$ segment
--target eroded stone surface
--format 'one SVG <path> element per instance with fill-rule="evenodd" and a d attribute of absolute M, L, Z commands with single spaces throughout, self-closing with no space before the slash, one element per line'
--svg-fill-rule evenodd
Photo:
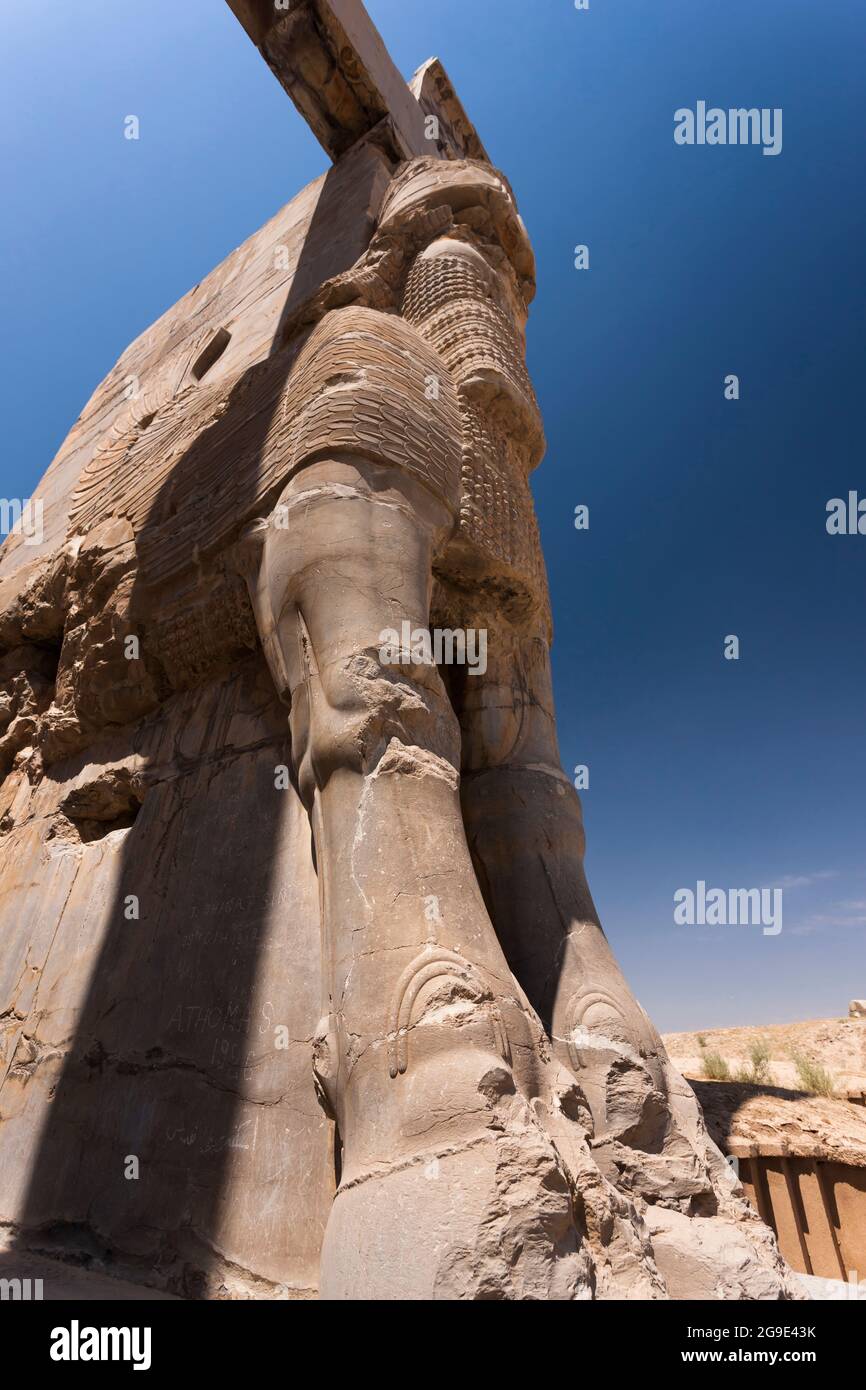
<path fill-rule="evenodd" d="M 398 90 L 356 0 L 306 0 L 276 22 L 252 2 L 233 6 L 338 163 L 132 345 L 89 403 L 42 483 L 49 523 L 41 556 L 7 544 L 0 567 L 0 751 L 8 769 L 0 794 L 4 1078 L 0 1094 L 0 1218 L 29 1249 L 88 1253 L 121 1273 L 190 1296 L 323 1296 L 332 1298 L 545 1299 L 796 1296 L 768 1229 L 754 1216 L 706 1132 L 695 1100 L 625 982 L 600 927 L 584 874 L 580 801 L 560 768 L 551 691 L 547 583 L 528 482 L 543 453 L 543 428 L 524 360 L 525 320 L 534 289 L 533 255 L 507 180 L 490 166 L 441 68 Z M 406 646 L 384 655 L 382 633 L 431 627 L 486 633 L 485 669 L 437 665 Z M 444 132 L 426 152 L 417 131 L 439 110 Z"/>

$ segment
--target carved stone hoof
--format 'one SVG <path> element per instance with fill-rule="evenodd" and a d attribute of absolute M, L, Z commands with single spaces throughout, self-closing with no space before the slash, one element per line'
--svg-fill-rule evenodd
<path fill-rule="evenodd" d="M 574 1220 L 572 1188 L 556 1149 L 515 1088 L 509 1067 L 493 1057 L 479 1076 L 475 1053 L 476 1077 L 471 1123 L 458 1119 L 454 1140 L 449 1143 L 449 1125 L 432 1122 L 428 1109 L 426 1129 L 415 1132 L 402 1158 L 347 1171 L 335 1198 L 324 1241 L 320 1281 L 321 1298 L 339 1300 L 571 1300 L 591 1298 L 595 1266 Z M 471 1059 L 463 1054 L 445 1069 L 453 1073 L 455 1062 L 466 1078 Z M 436 1094 L 432 1074 L 425 1079 L 426 1100 Z M 411 1085 L 411 1075 L 396 1084 Z M 446 1108 L 456 1098 L 442 1097 Z"/>
<path fill-rule="evenodd" d="M 646 1046 L 641 1027 L 642 1017 L 637 1008 L 622 1004 L 610 991 L 591 989 L 574 997 L 567 1012 L 567 1047 L 571 1067 L 583 1086 L 592 1111 L 596 1138 L 615 1139 L 627 1145 L 651 1151 L 660 1149 L 670 1120 L 663 1073 Z"/>

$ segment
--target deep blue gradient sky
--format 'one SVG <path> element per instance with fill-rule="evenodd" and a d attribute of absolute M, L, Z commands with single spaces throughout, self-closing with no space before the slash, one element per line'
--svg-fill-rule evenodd
<path fill-rule="evenodd" d="M 866 186 L 862 167 L 866 11 L 858 0 L 592 0 L 588 13 L 558 0 L 367 0 L 372 15 L 404 74 L 435 53 L 443 59 L 492 156 L 510 177 L 539 259 L 539 292 L 530 322 L 529 361 L 546 419 L 549 451 L 534 484 L 554 600 L 556 692 L 564 767 L 587 763 L 588 874 L 607 930 L 640 999 L 663 1030 L 844 1014 L 849 996 L 866 994 L 866 737 L 866 537 L 826 535 L 826 500 L 866 486 L 863 397 Z M 2 495 L 27 496 L 89 395 L 128 342 L 327 165 L 325 156 L 220 0 L 149 0 L 145 5 L 49 0 L 5 9 L 0 122 L 4 215 L 0 232 L 5 290 Z M 759 927 L 675 927 L 672 893 L 701 879 L 726 889 L 785 884 L 783 933 L 764 937 Z M 672 113 L 701 99 L 719 106 L 783 107 L 784 148 L 775 159 L 752 147 L 676 147 Z M 741 637 L 740 662 L 722 660 L 725 634 Z M 724 401 L 723 378 L 738 373 L 742 399 Z M 590 271 L 573 269 L 575 244 L 590 245 Z M 590 505 L 590 531 L 574 531 L 576 504 Z M 123 139 L 125 115 L 140 116 L 141 140 Z"/>

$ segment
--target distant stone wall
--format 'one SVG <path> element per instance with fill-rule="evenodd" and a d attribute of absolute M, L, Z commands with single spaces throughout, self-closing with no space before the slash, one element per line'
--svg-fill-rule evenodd
<path fill-rule="evenodd" d="M 784 1154 L 756 1152 L 739 1158 L 739 1176 L 747 1196 L 764 1221 L 774 1229 L 783 1255 L 791 1267 L 801 1273 L 859 1283 L 866 1275 L 866 1168 L 814 1158 L 790 1157 Z"/>

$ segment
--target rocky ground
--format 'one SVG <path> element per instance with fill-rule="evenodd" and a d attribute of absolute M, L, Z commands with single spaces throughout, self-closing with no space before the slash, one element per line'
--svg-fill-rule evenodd
<path fill-rule="evenodd" d="M 699 1033 L 666 1034 L 664 1040 L 673 1062 L 693 1086 L 703 1108 L 708 1129 L 723 1152 L 730 1152 L 731 1141 L 781 1148 L 792 1155 L 814 1156 L 866 1167 L 866 1019 L 845 1017 L 778 1025 L 706 1030 Z M 795 1055 L 827 1071 L 833 1083 L 832 1096 L 810 1094 L 794 1059 Z M 743 1072 L 753 1070 L 752 1047 L 763 1044 L 769 1053 L 764 1080 L 748 1082 L 740 1079 Z M 711 1079 L 706 1076 L 705 1057 L 714 1053 L 728 1064 L 731 1079 Z"/>
<path fill-rule="evenodd" d="M 762 1151 L 782 1151 L 793 1157 L 815 1157 L 866 1168 L 866 1108 L 843 1099 L 812 1096 L 782 1088 L 690 1079 L 701 1105 L 710 1135 L 723 1152 L 745 1152 L 746 1146 L 755 1145 Z"/>
<path fill-rule="evenodd" d="M 2 1248 L 0 1252 L 0 1281 L 21 1281 L 21 1289 L 17 1293 L 18 1301 L 177 1301 L 172 1295 L 110 1277 L 79 1265 L 56 1261 L 22 1251 Z M 2 1297 L 16 1299 L 16 1293 L 10 1288 Z"/>
<path fill-rule="evenodd" d="M 803 1092 L 804 1088 L 793 1054 L 799 1054 L 830 1072 L 836 1096 L 866 1094 L 866 1019 L 845 1017 L 805 1021 L 788 1024 L 705 1030 L 701 1032 L 664 1034 L 664 1041 L 673 1062 L 687 1078 L 706 1079 L 704 1054 L 717 1053 L 728 1063 L 733 1078 L 740 1069 L 751 1067 L 750 1049 L 756 1044 L 766 1043 L 769 1051 L 769 1084 L 786 1090 Z"/>

